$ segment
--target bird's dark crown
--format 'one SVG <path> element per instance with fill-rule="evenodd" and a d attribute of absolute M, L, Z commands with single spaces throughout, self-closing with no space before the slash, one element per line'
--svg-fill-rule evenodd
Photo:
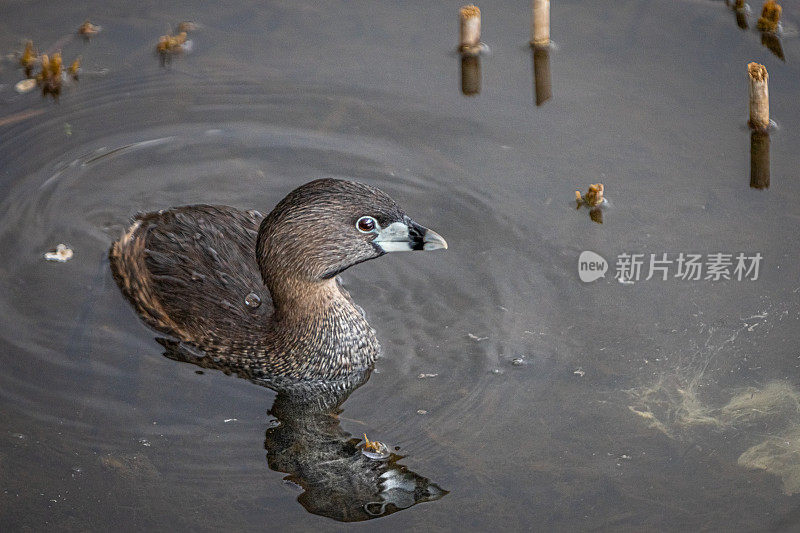
<path fill-rule="evenodd" d="M 371 243 L 376 234 L 359 231 L 357 227 L 358 220 L 365 216 L 373 217 L 382 228 L 407 218 L 398 205 L 388 195 L 377 189 L 360 183 L 334 179 L 320 179 L 308 183 L 294 190 L 285 197 L 262 222 L 259 230 L 257 255 L 263 278 L 268 286 L 274 285 L 274 276 L 290 277 L 311 282 L 327 279 L 358 263 L 383 255 L 383 251 Z"/>

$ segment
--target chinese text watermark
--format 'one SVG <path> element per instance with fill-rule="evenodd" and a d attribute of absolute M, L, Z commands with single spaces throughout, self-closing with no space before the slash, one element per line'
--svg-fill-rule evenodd
<path fill-rule="evenodd" d="M 763 256 L 760 252 L 750 253 L 741 252 L 735 253 L 716 252 L 706 254 L 682 253 L 621 253 L 616 257 L 614 278 L 623 283 L 631 283 L 641 281 L 676 279 L 691 281 L 730 281 L 757 280 Z M 580 254 L 578 265 L 579 276 L 582 282 L 590 282 L 604 276 L 609 267 L 607 261 L 596 252 L 585 251 Z"/>

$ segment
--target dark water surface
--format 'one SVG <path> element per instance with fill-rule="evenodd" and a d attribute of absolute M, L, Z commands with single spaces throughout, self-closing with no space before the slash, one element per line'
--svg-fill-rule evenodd
<path fill-rule="evenodd" d="M 800 203 L 799 9 L 793 1 L 784 3 L 783 62 L 719 0 L 587 2 L 560 0 L 552 4 L 551 100 L 535 106 L 527 2 L 483 2 L 483 39 L 492 51 L 480 58 L 481 94 L 465 98 L 456 47 L 458 2 L 290 2 L 202 4 L 96 2 L 85 6 L 5 1 L 0 8 L 0 52 L 11 55 L 29 37 L 42 49 L 61 47 L 67 61 L 81 54 L 84 70 L 77 86 L 65 88 L 58 102 L 13 90 L 22 75 L 12 56 L 0 64 L 0 529 L 257 529 L 279 526 L 320 530 L 344 528 L 340 520 L 387 514 L 371 527 L 477 530 L 790 530 L 800 527 Z M 446 253 L 395 255 L 357 266 L 341 277 L 355 299 L 364 307 L 386 351 L 367 383 L 340 396 L 320 392 L 315 409 L 244 380 L 170 360 L 118 291 L 108 269 L 107 250 L 135 212 L 202 201 L 267 211 L 290 190 L 313 177 L 353 177 L 386 190 L 418 221 L 440 232 L 451 246 Z M 614 261 L 620 253 L 761 253 L 764 257 L 757 281 L 614 280 Z M 763 62 L 769 70 L 772 118 L 770 188 L 751 189 L 746 64 Z M 198 21 L 191 53 L 162 68 L 152 52 L 158 37 L 181 20 Z M 610 200 L 601 226 L 573 207 L 573 191 L 601 181 Z M 388 466 L 355 459 L 337 470 L 363 434 L 400 448 Z M 592 249 L 611 262 L 606 278 L 584 285 L 577 276 L 578 255 Z M 90 43 L 67 37 L 87 17 L 104 28 Z M 76 251 L 68 263 L 46 262 L 42 254 L 63 241 Z"/>

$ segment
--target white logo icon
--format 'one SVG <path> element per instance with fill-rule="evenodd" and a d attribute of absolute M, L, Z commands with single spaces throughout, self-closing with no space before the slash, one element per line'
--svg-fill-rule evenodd
<path fill-rule="evenodd" d="M 604 276 L 608 268 L 608 263 L 603 257 L 596 253 L 591 251 L 584 251 L 579 255 L 578 266 L 578 270 L 579 276 L 582 282 L 592 282 Z"/>

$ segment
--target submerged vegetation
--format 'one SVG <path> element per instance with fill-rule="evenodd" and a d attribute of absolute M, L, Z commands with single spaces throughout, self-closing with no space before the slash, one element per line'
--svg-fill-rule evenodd
<path fill-rule="evenodd" d="M 188 53 L 191 49 L 192 45 L 192 41 L 188 39 L 188 32 L 193 31 L 197 29 L 197 24 L 192 22 L 184 22 L 178 24 L 174 34 L 169 33 L 160 37 L 156 46 L 156 51 L 163 65 L 170 61 L 173 56 L 184 53 Z"/>
<path fill-rule="evenodd" d="M 789 495 L 800 493 L 800 389 L 785 380 L 771 380 L 762 385 L 712 393 L 713 373 L 730 355 L 731 347 L 742 332 L 749 331 L 761 322 L 743 325 L 735 331 L 725 331 L 714 328 L 705 329 L 707 336 L 705 343 L 698 345 L 689 354 L 677 354 L 670 366 L 662 369 L 651 384 L 624 391 L 629 399 L 628 409 L 643 420 L 650 427 L 677 441 L 688 442 L 723 439 L 739 446 L 737 465 L 747 468 L 764 470 L 781 478 L 783 482 L 783 492 Z M 765 319 L 770 313 L 766 311 L 750 318 Z"/>
<path fill-rule="evenodd" d="M 88 39 L 98 34 L 102 30 L 101 26 L 96 25 L 92 24 L 88 19 L 78 28 L 78 34 L 83 36 L 84 38 Z"/>
<path fill-rule="evenodd" d="M 778 25 L 782 11 L 782 7 L 773 0 L 768 0 L 763 6 L 761 16 L 758 20 L 757 27 L 759 31 L 774 33 L 778 31 Z"/>
<path fill-rule="evenodd" d="M 579 190 L 575 190 L 576 201 L 579 207 L 582 205 L 586 205 L 590 207 L 595 207 L 604 203 L 604 186 L 601 182 L 597 184 L 591 184 L 586 194 L 582 196 Z"/>
<path fill-rule="evenodd" d="M 20 64 L 25 70 L 25 74 L 27 78 L 31 77 L 32 70 L 37 62 L 38 56 L 34 49 L 32 41 L 28 40 L 25 45 L 25 47 L 20 57 Z"/>
<path fill-rule="evenodd" d="M 51 55 L 43 53 L 41 55 L 35 50 L 32 40 L 27 40 L 19 59 L 19 64 L 24 70 L 26 79 L 16 84 L 16 90 L 21 93 L 30 91 L 36 86 L 40 87 L 43 95 L 59 96 L 63 85 L 68 77 L 77 81 L 81 62 L 80 57 L 73 60 L 69 67 L 65 69 L 61 52 L 56 52 Z M 35 66 L 39 66 L 39 71 L 34 75 Z"/>

